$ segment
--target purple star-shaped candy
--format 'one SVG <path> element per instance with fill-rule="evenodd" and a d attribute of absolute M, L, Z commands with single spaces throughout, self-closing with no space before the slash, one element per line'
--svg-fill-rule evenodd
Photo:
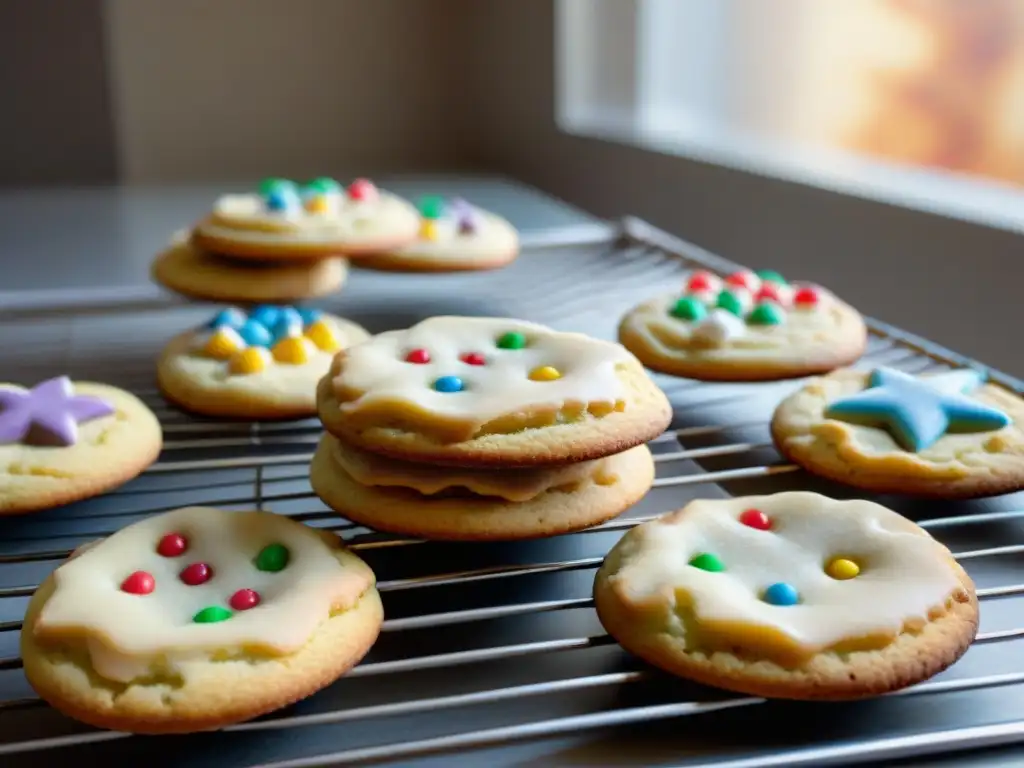
<path fill-rule="evenodd" d="M 35 444 L 69 446 L 74 445 L 78 437 L 78 423 L 113 414 L 115 410 L 110 404 L 100 398 L 84 395 L 75 395 L 72 383 L 68 377 L 62 376 L 42 382 L 30 390 L 0 389 L 0 445 L 22 442 Z"/>
<path fill-rule="evenodd" d="M 450 203 L 450 208 L 455 218 L 458 227 L 458 231 L 462 234 L 470 234 L 476 231 L 478 224 L 478 219 L 476 211 L 472 205 L 462 198 L 455 198 Z"/>

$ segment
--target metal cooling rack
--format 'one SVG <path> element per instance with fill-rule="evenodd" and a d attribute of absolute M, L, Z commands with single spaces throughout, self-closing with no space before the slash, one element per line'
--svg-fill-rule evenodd
<path fill-rule="evenodd" d="M 0 320 L 0 353 L 7 380 L 31 381 L 60 372 L 117 383 L 143 396 L 165 424 L 166 446 L 158 464 L 116 493 L 55 511 L 0 522 L 0 764 L 8 768 L 101 760 L 127 765 L 284 768 L 375 763 L 427 766 L 617 765 L 750 767 L 831 765 L 928 755 L 1024 741 L 1024 668 L 1024 581 L 1019 574 L 1024 550 L 1024 494 L 967 503 L 928 503 L 896 498 L 879 499 L 920 523 L 954 550 L 977 583 L 983 606 L 981 635 L 961 663 L 928 683 L 868 702 L 814 706 L 738 696 L 668 678 L 630 658 L 605 636 L 590 605 L 593 570 L 625 529 L 693 499 L 807 488 L 843 498 L 852 493 L 782 463 L 770 444 L 767 422 L 776 401 L 800 384 L 718 385 L 656 377 L 675 405 L 673 430 L 653 442 L 658 471 L 654 490 L 626 516 L 587 531 L 537 542 L 510 544 L 427 543 L 377 534 L 339 519 L 310 492 L 305 469 L 320 431 L 317 421 L 242 425 L 187 417 L 164 404 L 152 386 L 154 355 L 165 338 L 208 317 L 209 308 L 160 305 L 78 311 L 73 316 L 24 315 Z M 74 547 L 149 515 L 188 504 L 267 509 L 340 532 L 377 572 L 388 616 L 380 641 L 365 661 L 335 685 L 296 706 L 220 732 L 184 737 L 139 737 L 89 729 L 59 715 L 34 698 L 21 673 L 16 640 L 25 603 L 41 579 Z M 355 272 L 340 301 L 326 305 L 378 331 L 442 312 L 517 316 L 609 338 L 621 313 L 662 286 L 675 285 L 694 264 L 726 272 L 736 266 L 629 219 L 616 243 L 528 251 L 512 267 L 495 274 L 418 277 Z M 864 365 L 886 364 L 915 374 L 971 361 L 874 321 Z M 1019 392 L 1023 383 L 995 373 L 992 378 Z"/>

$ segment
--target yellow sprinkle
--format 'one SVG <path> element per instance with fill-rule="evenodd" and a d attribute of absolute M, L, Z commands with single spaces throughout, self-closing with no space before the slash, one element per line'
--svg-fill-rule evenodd
<path fill-rule="evenodd" d="M 276 344 L 272 350 L 273 357 L 276 362 L 296 365 L 308 362 L 315 349 L 314 342 L 304 337 L 297 336 L 283 339 Z"/>
<path fill-rule="evenodd" d="M 244 347 L 244 343 L 235 331 L 225 328 L 220 328 L 210 336 L 205 345 L 203 351 L 206 356 L 221 360 L 227 360 Z"/>
<path fill-rule="evenodd" d="M 232 357 L 229 363 L 229 369 L 231 373 L 238 375 L 243 375 L 257 373 L 263 371 L 270 361 L 270 355 L 269 351 L 262 347 L 248 347 Z"/>
<path fill-rule="evenodd" d="M 310 340 L 321 350 L 325 352 L 337 352 L 342 346 L 334 327 L 329 323 L 321 319 L 314 322 L 305 329 L 304 334 Z"/>
<path fill-rule="evenodd" d="M 826 567 L 826 573 L 834 579 L 841 580 L 846 580 L 851 579 L 859 575 L 860 569 L 858 565 L 851 560 L 843 558 L 837 558 L 828 563 Z"/>
<path fill-rule="evenodd" d="M 561 378 L 561 373 L 553 367 L 549 366 L 542 366 L 532 370 L 529 375 L 529 379 L 535 381 L 553 381 Z"/>
<path fill-rule="evenodd" d="M 420 238 L 433 241 L 438 239 L 438 229 L 436 220 L 425 219 L 421 222 L 420 233 Z"/>
<path fill-rule="evenodd" d="M 306 210 L 311 213 L 326 213 L 328 210 L 328 198 L 324 195 L 316 195 L 306 199 L 305 204 Z"/>

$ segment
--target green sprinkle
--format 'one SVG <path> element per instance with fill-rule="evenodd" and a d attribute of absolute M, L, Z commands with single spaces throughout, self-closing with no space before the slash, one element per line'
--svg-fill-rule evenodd
<path fill-rule="evenodd" d="M 725 565 L 718 557 L 713 554 L 707 553 L 701 553 L 692 558 L 689 562 L 690 566 L 709 572 L 721 572 L 725 570 Z"/>
<path fill-rule="evenodd" d="M 777 305 L 772 302 L 762 302 L 747 316 L 746 321 L 749 325 L 780 325 L 784 320 L 784 316 L 782 311 Z"/>
<path fill-rule="evenodd" d="M 304 185 L 304 190 L 316 194 L 326 194 L 340 192 L 341 186 L 338 182 L 333 179 L 325 177 L 320 177 L 311 181 Z"/>
<path fill-rule="evenodd" d="M 443 214 L 446 206 L 443 198 L 439 196 L 429 196 L 421 198 L 419 202 L 419 210 L 422 217 L 428 219 L 439 219 Z"/>
<path fill-rule="evenodd" d="M 679 299 L 675 304 L 670 311 L 671 315 L 678 318 L 689 321 L 701 321 L 707 314 L 707 309 L 701 301 L 691 296 L 687 296 Z"/>
<path fill-rule="evenodd" d="M 196 613 L 193 617 L 193 623 L 217 623 L 231 618 L 233 614 L 230 610 L 219 606 L 209 606 Z"/>
<path fill-rule="evenodd" d="M 269 572 L 278 572 L 284 569 L 288 564 L 290 557 L 288 549 L 283 545 L 278 543 L 274 543 L 263 548 L 257 556 L 255 560 L 255 564 L 258 570 Z"/>
<path fill-rule="evenodd" d="M 786 285 L 786 282 L 782 275 L 776 271 L 770 270 L 760 270 L 755 273 L 762 281 L 774 283 L 781 285 Z"/>
<path fill-rule="evenodd" d="M 722 290 L 717 297 L 716 306 L 738 316 L 742 315 L 742 303 L 734 294 L 727 290 Z"/>
<path fill-rule="evenodd" d="M 280 178 L 268 178 L 260 181 L 258 188 L 259 193 L 264 196 L 268 195 L 272 192 L 281 189 L 294 187 L 293 182 Z"/>
<path fill-rule="evenodd" d="M 526 337 L 521 332 L 508 332 L 501 336 L 496 343 L 498 348 L 510 350 L 516 350 L 523 349 L 526 345 Z"/>

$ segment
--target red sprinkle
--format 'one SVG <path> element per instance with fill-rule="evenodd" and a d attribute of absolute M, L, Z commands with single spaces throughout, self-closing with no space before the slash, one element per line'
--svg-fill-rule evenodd
<path fill-rule="evenodd" d="M 417 364 L 426 364 L 431 361 L 431 357 L 428 351 L 421 348 L 412 350 L 406 355 L 406 362 Z"/>
<path fill-rule="evenodd" d="M 742 287 L 750 290 L 752 274 L 744 272 L 737 272 L 728 276 L 725 281 L 726 284 L 735 287 Z"/>
<path fill-rule="evenodd" d="M 185 538 L 179 534 L 175 533 L 169 533 L 162 537 L 157 546 L 157 551 L 161 556 L 168 557 L 176 557 L 184 553 L 187 548 L 187 542 Z"/>
<path fill-rule="evenodd" d="M 477 366 L 485 365 L 486 361 L 485 357 L 479 353 L 466 353 L 461 356 L 461 361 L 467 364 Z"/>
<path fill-rule="evenodd" d="M 121 584 L 121 590 L 130 594 L 147 595 L 153 592 L 155 588 L 155 579 L 151 574 L 145 571 L 136 571 L 128 576 Z"/>
<path fill-rule="evenodd" d="M 200 585 L 210 580 L 213 574 L 211 567 L 205 563 L 200 562 L 188 565 L 180 572 L 179 577 L 186 585 L 193 586 Z"/>
<path fill-rule="evenodd" d="M 237 611 L 242 611 L 250 609 L 260 604 L 261 600 L 260 596 L 255 590 L 249 589 L 240 589 L 233 594 L 229 601 L 231 608 Z"/>
<path fill-rule="evenodd" d="M 710 290 L 712 285 L 712 276 L 706 272 L 695 272 L 689 279 L 687 283 L 687 290 L 691 292 L 697 292 Z"/>
<path fill-rule="evenodd" d="M 741 513 L 738 520 L 743 524 L 749 527 L 765 531 L 771 529 L 771 521 L 765 513 L 756 509 L 748 509 Z"/>
<path fill-rule="evenodd" d="M 348 187 L 347 190 L 348 197 L 353 200 L 360 201 L 370 200 L 376 196 L 377 190 L 374 184 L 366 178 L 355 179 Z"/>
<path fill-rule="evenodd" d="M 764 283 L 757 293 L 755 299 L 757 301 L 763 301 L 768 300 L 778 302 L 780 301 L 778 287 L 770 283 Z"/>
<path fill-rule="evenodd" d="M 793 297 L 794 304 L 816 304 L 819 300 L 818 292 L 813 287 L 802 287 L 796 291 Z"/>

